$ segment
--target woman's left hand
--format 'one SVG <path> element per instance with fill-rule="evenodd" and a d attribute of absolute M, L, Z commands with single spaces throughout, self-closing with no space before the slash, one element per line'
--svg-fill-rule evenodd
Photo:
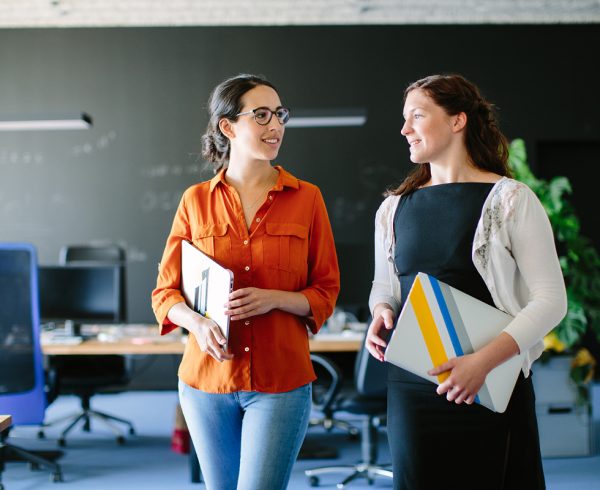
<path fill-rule="evenodd" d="M 485 380 L 488 371 L 481 359 L 475 353 L 453 358 L 442 364 L 428 371 L 429 375 L 436 376 L 449 371 L 449 377 L 437 387 L 437 393 L 441 395 L 445 394 L 448 401 L 453 401 L 457 404 L 465 403 L 469 404 L 473 403 L 477 394 L 481 388 Z"/>
<path fill-rule="evenodd" d="M 225 313 L 230 316 L 230 320 L 239 320 L 269 312 L 277 306 L 276 296 L 278 291 L 274 290 L 263 289 L 252 287 L 248 287 L 235 290 L 229 296 L 229 300 L 225 305 L 226 310 Z"/>

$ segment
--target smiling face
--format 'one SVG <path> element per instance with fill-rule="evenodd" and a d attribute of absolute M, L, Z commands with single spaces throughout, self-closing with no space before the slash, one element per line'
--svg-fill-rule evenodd
<path fill-rule="evenodd" d="M 229 126 L 229 131 L 224 131 L 231 141 L 231 157 L 265 161 L 271 161 L 276 158 L 282 141 L 285 129 L 274 114 L 268 124 L 262 126 L 256 122 L 252 113 L 239 116 L 237 121 L 221 122 Z M 273 112 L 282 105 L 279 97 L 276 91 L 270 87 L 263 85 L 259 85 L 245 93 L 241 99 L 242 105 L 241 113 L 252 111 L 260 107 L 268 108 Z"/>
<path fill-rule="evenodd" d="M 415 163 L 443 163 L 455 145 L 462 144 L 462 135 L 458 133 L 465 125 L 457 125 L 457 116 L 449 116 L 443 108 L 438 105 L 421 89 L 415 89 L 407 94 L 403 112 L 405 122 L 400 133 L 406 137 L 410 147 L 410 160 Z"/>

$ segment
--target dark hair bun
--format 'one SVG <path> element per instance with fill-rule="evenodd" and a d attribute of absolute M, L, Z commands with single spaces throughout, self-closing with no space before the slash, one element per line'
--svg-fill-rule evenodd
<path fill-rule="evenodd" d="M 214 166 L 219 168 L 228 161 L 230 148 L 230 141 L 218 130 L 207 129 L 206 133 L 201 137 L 202 147 L 202 155 L 204 159 L 216 165 Z"/>

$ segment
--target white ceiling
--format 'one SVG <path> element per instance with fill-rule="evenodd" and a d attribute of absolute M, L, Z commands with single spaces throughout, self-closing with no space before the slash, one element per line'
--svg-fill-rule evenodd
<path fill-rule="evenodd" d="M 303 25 L 415 24 L 427 24 L 600 23 L 600 0 L 341 0 L 0 0 L 0 28 L 23 27 L 75 27 L 158 26 Z"/>

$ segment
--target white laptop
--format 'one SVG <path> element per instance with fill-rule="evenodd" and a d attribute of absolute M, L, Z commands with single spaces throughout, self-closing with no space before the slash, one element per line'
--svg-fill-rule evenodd
<path fill-rule="evenodd" d="M 438 376 L 428 376 L 427 371 L 451 358 L 477 351 L 500 334 L 513 317 L 495 308 L 424 273 L 418 273 L 409 293 L 385 352 L 385 360 L 437 384 L 442 383 L 448 376 L 448 372 Z M 499 365 L 488 374 L 485 382 L 476 398 L 476 402 L 496 412 L 504 412 L 507 406 L 523 363 L 523 355 L 520 354 Z"/>
<path fill-rule="evenodd" d="M 229 316 L 225 315 L 225 305 L 233 288 L 233 272 L 219 264 L 213 259 L 198 249 L 192 244 L 184 240 L 182 244 L 181 269 L 181 290 L 188 306 L 202 315 L 215 321 L 220 328 L 224 336 L 228 339 L 229 329 Z"/>

